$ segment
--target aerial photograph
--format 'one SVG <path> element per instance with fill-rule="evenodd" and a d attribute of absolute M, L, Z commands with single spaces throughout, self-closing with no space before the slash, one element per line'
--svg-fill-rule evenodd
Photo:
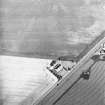
<path fill-rule="evenodd" d="M 1 0 L 0 3 L 0 105 L 105 105 L 105 0 Z"/>

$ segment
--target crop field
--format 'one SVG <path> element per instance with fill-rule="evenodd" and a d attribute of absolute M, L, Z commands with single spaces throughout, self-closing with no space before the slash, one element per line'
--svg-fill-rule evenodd
<path fill-rule="evenodd" d="M 0 7 L 0 105 L 19 105 L 20 102 L 25 99 L 31 94 L 34 94 L 36 99 L 39 97 L 40 93 L 42 94 L 44 90 L 49 86 L 51 86 L 58 80 L 50 76 L 52 78 L 46 78 L 46 72 L 42 70 L 50 60 L 60 56 L 77 56 L 90 44 L 105 30 L 105 4 L 104 0 L 1 0 Z M 26 57 L 19 57 L 23 54 Z M 32 58 L 27 58 L 30 54 Z M 5 53 L 9 56 L 6 56 L 2 53 Z M 17 53 L 18 57 L 14 56 Z M 49 59 L 42 59 L 47 58 Z M 53 82 L 52 79 L 53 78 Z"/>
<path fill-rule="evenodd" d="M 0 33 L 1 31 L 0 38 L 0 49 L 5 52 L 5 51 L 10 52 L 15 52 L 19 54 L 23 53 L 24 55 L 27 54 L 35 56 L 33 57 L 46 58 L 50 58 L 57 57 L 65 55 L 74 55 L 76 56 L 80 54 L 86 46 L 87 45 L 91 43 L 105 28 L 104 21 L 105 23 L 105 13 L 104 4 L 105 4 L 103 0 L 92 0 L 90 3 L 89 0 L 42 0 L 21 0 L 23 1 L 19 0 L 18 1 L 14 0 L 2 0 L 0 8 Z"/>
<path fill-rule="evenodd" d="M 29 96 L 33 94 L 34 100 L 36 100 L 50 88 L 57 82 L 57 78 L 55 77 L 49 72 L 45 69 L 46 65 L 51 61 L 43 59 L 26 58 L 22 57 L 8 56 L 0 56 L 0 102 L 3 104 L 0 104 L 1 105 L 20 105 L 18 104 Z"/>

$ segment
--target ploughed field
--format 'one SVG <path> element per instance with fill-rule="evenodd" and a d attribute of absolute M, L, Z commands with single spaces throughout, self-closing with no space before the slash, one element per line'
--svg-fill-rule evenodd
<path fill-rule="evenodd" d="M 49 72 L 45 69 L 46 65 L 50 62 L 50 60 L 44 59 L 26 58 L 24 57 L 6 56 L 0 56 L 0 105 L 21 105 L 21 102 L 28 98 L 28 97 L 32 96 L 31 100 L 33 101 L 33 100 L 35 101 L 40 98 L 43 94 L 57 82 L 57 78 L 55 77 Z"/>
<path fill-rule="evenodd" d="M 20 54 L 27 54 L 32 55 L 36 57 L 43 58 L 50 58 L 66 55 L 76 55 L 76 56 L 80 54 L 86 46 L 86 45 L 90 43 L 104 30 L 105 26 L 104 24 L 105 20 L 104 0 L 100 0 L 100 2 L 97 0 L 92 0 L 90 4 L 88 0 L 24 0 L 17 0 L 2 0 L 2 4 L 0 8 L 0 33 L 1 31 L 0 38 L 0 49 L 5 52 L 14 52 Z"/>

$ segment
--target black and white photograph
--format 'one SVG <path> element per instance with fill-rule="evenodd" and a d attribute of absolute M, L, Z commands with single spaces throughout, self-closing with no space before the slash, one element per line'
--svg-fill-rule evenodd
<path fill-rule="evenodd" d="M 105 0 L 0 0 L 0 105 L 105 105 Z"/>

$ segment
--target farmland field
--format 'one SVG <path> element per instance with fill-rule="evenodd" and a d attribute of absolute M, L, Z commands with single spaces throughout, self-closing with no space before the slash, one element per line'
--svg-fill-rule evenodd
<path fill-rule="evenodd" d="M 1 31 L 0 38 L 0 50 L 10 52 L 14 52 L 19 54 L 23 53 L 24 55 L 27 54 L 35 56 L 33 57 L 46 58 L 52 58 L 65 55 L 72 55 L 76 56 L 80 54 L 86 46 L 92 42 L 104 29 L 105 27 L 104 23 L 105 21 L 105 17 L 104 2 L 92 1 L 89 3 L 84 0 L 53 0 L 43 0 L 45 1 L 37 0 L 17 0 L 19 1 L 13 0 L 2 0 L 2 4 L 0 8 L 0 33 Z"/>

